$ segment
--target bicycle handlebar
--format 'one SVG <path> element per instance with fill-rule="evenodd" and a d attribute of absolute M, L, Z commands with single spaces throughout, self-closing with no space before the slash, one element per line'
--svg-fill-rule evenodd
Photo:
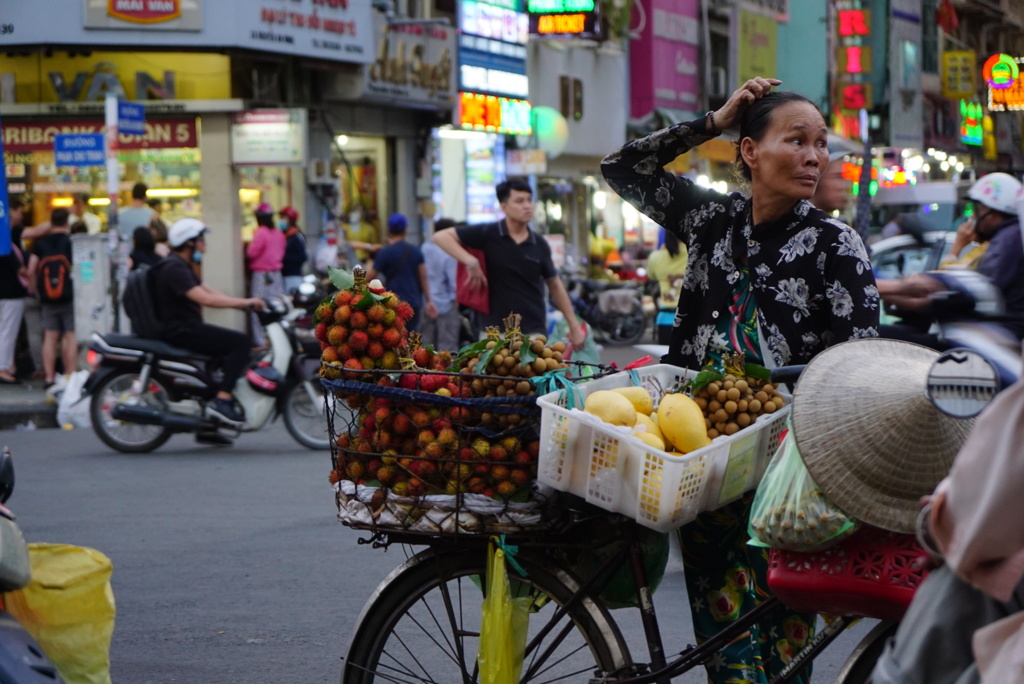
<path fill-rule="evenodd" d="M 783 366 L 771 369 L 771 382 L 774 384 L 783 384 L 794 385 L 807 365 L 793 365 L 791 366 Z"/>

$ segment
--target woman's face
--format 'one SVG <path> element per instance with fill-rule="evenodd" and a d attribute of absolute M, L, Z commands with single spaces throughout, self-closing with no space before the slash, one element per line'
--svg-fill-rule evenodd
<path fill-rule="evenodd" d="M 751 171 L 753 190 L 794 199 L 811 199 L 821 176 L 828 167 L 827 128 L 821 115 L 813 105 L 805 102 L 790 102 L 776 108 L 771 114 L 769 124 L 761 140 L 756 141 L 749 137 L 740 142 L 743 157 Z"/>

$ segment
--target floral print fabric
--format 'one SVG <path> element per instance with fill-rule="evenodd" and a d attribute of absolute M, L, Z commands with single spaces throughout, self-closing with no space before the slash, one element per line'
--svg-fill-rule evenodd
<path fill-rule="evenodd" d="M 730 294 L 741 275 L 738 265 L 748 263 L 762 346 L 770 357 L 764 360 L 770 365 L 804 364 L 830 344 L 856 338 L 878 336 L 879 298 L 866 249 L 858 235 L 849 227 L 802 200 L 780 218 L 752 226 L 752 201 L 739 193 L 724 195 L 667 172 L 662 168 L 681 154 L 709 139 L 702 120 L 678 124 L 627 144 L 602 160 L 602 173 L 613 190 L 647 216 L 679 237 L 688 248 L 688 261 L 668 355 L 663 361 L 689 368 L 700 368 L 716 333 L 721 313 L 729 310 Z"/>
<path fill-rule="evenodd" d="M 767 585 L 768 549 L 748 545 L 747 524 L 753 496 L 749 495 L 718 510 L 700 514 L 696 520 L 680 528 L 679 537 L 682 548 L 686 583 L 697 641 L 703 642 L 755 607 L 771 594 Z M 813 637 L 816 619 L 814 614 L 784 612 L 753 625 L 750 630 L 712 656 L 705 665 L 710 684 L 768 684 Z M 793 682 L 803 684 L 810 681 L 811 669 L 810 664 Z"/>

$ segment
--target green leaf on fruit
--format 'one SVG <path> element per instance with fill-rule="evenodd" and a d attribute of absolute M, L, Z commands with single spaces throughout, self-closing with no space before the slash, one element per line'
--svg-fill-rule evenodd
<path fill-rule="evenodd" d="M 745 372 L 747 376 L 757 379 L 767 381 L 771 380 L 771 371 L 767 368 L 759 365 L 747 363 L 745 366 Z"/>
<path fill-rule="evenodd" d="M 328 276 L 334 286 L 341 290 L 346 290 L 352 288 L 355 282 L 354 277 L 352 274 L 344 270 L 329 266 L 328 269 Z"/>
<path fill-rule="evenodd" d="M 456 361 L 461 361 L 475 357 L 486 350 L 486 346 L 489 340 L 481 340 L 477 342 L 466 346 L 461 349 L 456 357 Z"/>
<path fill-rule="evenodd" d="M 511 502 L 524 503 L 530 501 L 531 495 L 531 491 L 529 487 L 524 487 L 516 491 L 516 492 L 505 500 Z"/>
<path fill-rule="evenodd" d="M 698 392 L 703 389 L 712 382 L 720 381 L 724 379 L 724 374 L 716 370 L 702 370 L 686 386 L 691 387 L 694 393 Z"/>
<path fill-rule="evenodd" d="M 531 341 L 529 336 L 524 336 L 522 344 L 519 349 L 521 367 L 524 367 L 533 362 L 538 357 L 533 351 L 531 347 Z"/>
<path fill-rule="evenodd" d="M 371 480 L 366 480 L 363 484 L 367 487 L 374 488 L 378 488 L 382 486 L 382 484 L 379 480 L 373 479 Z"/>
<path fill-rule="evenodd" d="M 507 343 L 505 340 L 497 340 L 493 347 L 482 354 L 474 370 L 477 374 L 486 374 L 487 369 L 491 361 L 498 351 L 499 351 L 505 347 Z"/>
<path fill-rule="evenodd" d="M 353 304 L 352 308 L 357 311 L 365 312 L 376 303 L 373 293 L 371 293 L 368 289 L 364 289 L 361 293 L 357 293 L 354 299 L 358 299 L 357 303 Z"/>

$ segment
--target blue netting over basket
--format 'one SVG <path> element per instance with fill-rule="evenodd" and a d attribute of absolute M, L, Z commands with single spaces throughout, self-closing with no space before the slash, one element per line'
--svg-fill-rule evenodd
<path fill-rule="evenodd" d="M 439 534 L 512 532 L 547 527 L 558 514 L 551 505 L 555 493 L 536 483 L 540 412 L 534 394 L 518 394 L 518 381 L 505 377 L 417 370 L 417 376 L 430 376 L 452 396 L 394 386 L 404 371 L 358 371 L 359 380 L 321 378 L 332 443 L 332 477 L 342 523 L 363 529 Z M 506 396 L 468 397 L 473 382 L 491 392 L 502 391 Z"/>

